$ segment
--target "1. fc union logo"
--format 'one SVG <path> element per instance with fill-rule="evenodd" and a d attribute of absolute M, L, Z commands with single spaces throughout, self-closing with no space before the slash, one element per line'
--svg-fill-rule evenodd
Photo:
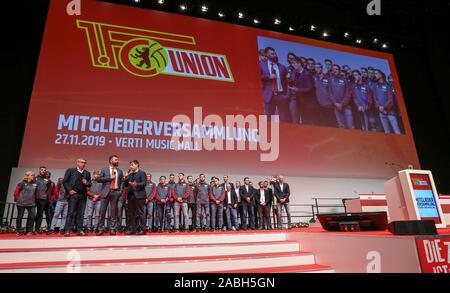
<path fill-rule="evenodd" d="M 133 75 L 140 77 L 152 77 L 162 74 L 173 75 L 194 78 L 208 79 L 229 82 L 235 82 L 227 59 L 225 55 L 175 48 L 177 46 L 195 46 L 196 42 L 194 37 L 162 32 L 81 20 L 77 20 L 77 27 L 85 31 L 93 67 L 108 69 L 123 69 Z"/>

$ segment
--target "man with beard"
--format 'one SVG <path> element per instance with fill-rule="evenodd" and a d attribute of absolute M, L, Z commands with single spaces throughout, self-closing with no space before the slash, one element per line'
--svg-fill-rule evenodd
<path fill-rule="evenodd" d="M 293 93 L 296 97 L 297 103 L 296 102 L 298 111 L 302 124 L 315 124 L 317 121 L 317 114 L 319 107 L 317 100 L 315 96 L 314 87 L 314 83 L 313 78 L 310 71 L 305 68 L 301 66 L 301 62 L 297 59 L 293 64 L 296 69 L 294 79 L 289 88 L 289 91 Z"/>
<path fill-rule="evenodd" d="M 244 217 L 242 220 L 242 229 L 247 231 L 247 227 L 250 227 L 250 229 L 255 230 L 255 221 L 254 208 L 255 204 L 254 195 L 254 190 L 253 186 L 250 185 L 250 178 L 246 177 L 244 179 L 244 185 L 240 187 L 239 194 L 240 195 L 243 206 L 243 211 Z"/>
<path fill-rule="evenodd" d="M 260 71 L 263 88 L 264 114 L 268 116 L 268 121 L 272 120 L 270 116 L 275 115 L 278 110 L 279 120 L 283 122 L 290 122 L 290 116 L 288 107 L 287 84 L 287 78 L 288 72 L 285 66 L 279 63 L 277 54 L 274 48 L 270 47 L 266 47 L 265 52 L 268 59 L 268 62 L 260 62 Z"/>
<path fill-rule="evenodd" d="M 187 201 L 188 207 L 188 212 L 190 211 L 191 216 L 190 225 L 193 231 L 196 227 L 196 207 L 195 186 L 197 183 L 194 182 L 192 176 L 188 176 L 187 179 L 188 179 L 189 189 L 189 196 Z"/>
<path fill-rule="evenodd" d="M 49 231 L 52 219 L 52 209 L 50 200 L 51 196 L 51 188 L 52 190 L 51 182 L 46 176 L 47 171 L 46 167 L 43 166 L 39 168 L 39 173 L 35 180 L 37 185 L 37 189 L 36 204 L 37 209 L 35 225 L 35 231 L 38 233 L 42 233 L 42 229 L 41 227 L 44 214 L 45 213 L 47 228 Z"/>
<path fill-rule="evenodd" d="M 351 106 L 351 99 L 348 82 L 345 77 L 341 77 L 341 69 L 339 65 L 335 64 L 333 66 L 333 75 L 330 79 L 330 98 L 334 105 L 334 110 L 336 118 L 337 126 L 340 128 L 346 128 L 353 129 L 355 128 L 353 120 L 353 116 Z"/>
<path fill-rule="evenodd" d="M 196 192 L 195 190 L 196 198 L 196 204 L 197 202 L 196 213 L 197 218 L 196 221 L 196 231 L 199 232 L 201 228 L 204 232 L 205 231 L 209 230 L 210 226 L 210 208 L 209 204 L 210 192 L 210 185 L 206 182 L 206 178 L 204 174 L 200 174 L 200 179 L 196 187 Z"/>
<path fill-rule="evenodd" d="M 323 67 L 321 63 L 316 63 L 315 68 L 316 73 L 313 77 L 315 86 L 315 96 L 318 103 L 320 107 L 320 111 L 317 111 L 317 118 L 316 120 L 318 124 L 324 126 L 335 127 L 336 123 L 335 122 L 334 110 L 334 106 L 330 98 L 329 79 L 327 75 L 323 73 Z"/>
<path fill-rule="evenodd" d="M 187 201 L 190 195 L 190 185 L 185 181 L 184 177 L 184 173 L 178 173 L 179 182 L 175 184 L 174 191 L 174 199 L 175 221 L 175 228 L 174 232 L 179 232 L 180 226 L 180 212 L 184 213 L 183 214 L 184 231 L 187 232 L 188 230 L 188 218 L 189 218 Z"/>
<path fill-rule="evenodd" d="M 64 237 L 69 237 L 71 232 L 73 232 L 76 225 L 78 237 L 87 235 L 82 231 L 83 225 L 83 219 L 85 210 L 87 193 L 87 189 L 91 184 L 91 174 L 85 169 L 87 162 L 84 158 L 79 158 L 77 161 L 77 167 L 67 169 L 64 176 L 63 181 L 64 188 L 69 195 L 68 204 L 68 214 L 64 230 L 65 231 Z"/>
<path fill-rule="evenodd" d="M 390 133 L 401 134 L 394 108 L 394 98 L 391 90 L 389 85 L 386 81 L 385 74 L 379 69 L 374 70 L 374 76 L 377 83 L 373 86 L 374 98 L 374 103 L 379 113 L 379 116 L 385 133 L 388 134 Z"/>
<path fill-rule="evenodd" d="M 326 73 L 324 73 L 327 78 L 331 77 L 333 74 L 333 64 L 332 60 L 328 59 L 325 59 L 324 61 L 326 71 L 327 69 Z"/>
<path fill-rule="evenodd" d="M 223 215 L 225 195 L 225 187 L 219 184 L 219 178 L 215 177 L 213 181 L 213 184 L 211 188 L 210 197 L 211 201 L 210 205 L 211 215 L 211 231 L 215 231 L 223 229 Z"/>
<path fill-rule="evenodd" d="M 372 105 L 372 92 L 370 88 L 367 83 L 362 81 L 362 76 L 359 70 L 354 70 L 352 73 L 354 81 L 350 84 L 351 86 L 351 95 L 360 117 L 363 130 L 369 131 L 369 110 Z"/>
<path fill-rule="evenodd" d="M 152 182 L 152 176 L 151 174 L 147 174 L 147 182 L 145 187 L 146 195 L 147 198 L 145 204 L 146 204 L 147 216 L 147 232 L 151 232 L 155 230 L 156 229 L 154 228 L 159 226 L 157 222 L 158 222 L 159 219 L 156 213 L 157 210 L 155 201 L 157 197 L 157 188 L 156 184 Z"/>
<path fill-rule="evenodd" d="M 99 219 L 97 235 L 102 236 L 105 231 L 105 222 L 106 214 L 109 204 L 110 208 L 110 224 L 111 222 L 110 231 L 110 235 L 116 235 L 119 224 L 118 221 L 118 202 L 120 197 L 122 193 L 124 175 L 122 170 L 118 168 L 119 166 L 119 159 L 117 155 L 113 155 L 109 157 L 109 166 L 101 170 L 100 175 L 98 182 L 103 184 L 102 185 L 100 215 Z"/>

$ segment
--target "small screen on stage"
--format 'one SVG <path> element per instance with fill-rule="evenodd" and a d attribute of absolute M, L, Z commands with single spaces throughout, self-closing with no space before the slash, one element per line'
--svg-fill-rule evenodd
<path fill-rule="evenodd" d="M 50 168 L 65 168 L 73 165 L 78 156 L 87 159 L 89 169 L 100 168 L 110 154 L 117 154 L 123 162 L 138 159 L 144 169 L 157 171 L 222 172 L 230 174 L 283 174 L 291 176 L 366 178 L 378 179 L 392 177 L 392 164 L 420 166 L 392 54 L 244 26 L 98 1 L 85 0 L 80 17 L 66 15 L 66 1 L 51 1 L 22 146 L 19 167 L 35 168 L 43 164 Z M 265 117 L 277 117 L 267 123 Z"/>
<path fill-rule="evenodd" d="M 441 218 L 434 193 L 430 181 L 429 175 L 423 174 L 410 174 L 410 177 L 414 193 L 414 198 L 419 214 L 420 220 L 433 220 L 437 224 L 441 224 Z"/>

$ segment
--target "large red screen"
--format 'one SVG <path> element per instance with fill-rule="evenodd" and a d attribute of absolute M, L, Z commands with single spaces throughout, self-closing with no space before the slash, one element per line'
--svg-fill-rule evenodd
<path fill-rule="evenodd" d="M 19 167 L 36 167 L 44 164 L 50 168 L 65 168 L 73 165 L 77 157 L 86 157 L 90 169 L 102 167 L 110 154 L 117 154 L 123 162 L 137 158 L 146 170 L 162 171 L 219 172 L 234 174 L 282 174 L 299 176 L 386 178 L 393 173 L 387 162 L 402 165 L 419 165 L 415 147 L 392 55 L 378 52 L 253 28 L 196 18 L 93 1 L 83 0 L 81 16 L 67 16 L 64 1 L 52 1 L 50 7 L 35 80 L 21 153 Z M 354 129 L 339 128 L 335 120 L 328 126 L 320 122 L 320 107 L 305 114 L 303 122 L 281 121 L 279 128 L 279 154 L 274 161 L 260 161 L 261 150 L 189 150 L 175 151 L 167 147 L 174 127 L 169 123 L 175 115 L 182 114 L 193 117 L 195 107 L 201 107 L 203 117 L 214 114 L 225 119 L 226 115 L 264 115 L 264 65 L 270 72 L 270 64 L 259 56 L 259 51 L 272 47 L 278 55 L 279 63 L 288 68 L 287 56 L 289 52 L 303 58 L 306 67 L 310 59 L 325 66 L 325 58 L 341 66 L 348 65 L 350 71 L 340 77 L 351 86 L 351 70 L 372 67 L 392 76 L 392 82 L 388 89 L 396 95 L 391 116 L 396 117 L 398 131 L 390 124 L 392 134 L 386 132 L 378 114 L 374 112 L 374 129 L 364 129 L 364 123 L 354 103 L 348 106 L 353 113 Z M 200 123 L 201 127 L 209 127 L 208 123 Z M 246 134 L 251 136 L 256 134 L 250 130 Z M 199 129 L 190 128 L 191 134 Z"/>

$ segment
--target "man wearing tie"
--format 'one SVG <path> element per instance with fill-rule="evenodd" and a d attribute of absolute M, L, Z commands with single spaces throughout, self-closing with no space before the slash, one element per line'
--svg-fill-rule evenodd
<path fill-rule="evenodd" d="M 76 223 L 78 237 L 86 234 L 82 231 L 83 227 L 83 219 L 85 210 L 87 194 L 87 189 L 91 184 L 91 177 L 89 172 L 85 170 L 87 161 L 81 158 L 77 160 L 77 167 L 67 169 L 63 181 L 63 185 L 69 196 L 68 203 L 68 214 L 65 227 L 65 232 L 64 236 L 68 237 L 74 229 Z"/>
<path fill-rule="evenodd" d="M 123 183 L 123 171 L 118 168 L 119 164 L 119 159 L 117 155 L 113 155 L 109 157 L 109 167 L 104 168 L 101 170 L 100 177 L 97 181 L 103 184 L 101 194 L 102 194 L 98 231 L 97 235 L 100 236 L 104 234 L 105 230 L 105 221 L 106 215 L 108 208 L 108 204 L 110 207 L 110 224 L 111 222 L 110 233 L 111 235 L 115 235 L 118 228 L 119 223 L 118 208 L 118 202 L 122 192 Z"/>
<path fill-rule="evenodd" d="M 288 103 L 290 98 L 287 94 L 287 78 L 288 72 L 285 66 L 279 63 L 277 54 L 274 48 L 268 47 L 264 49 L 268 60 L 266 61 L 260 61 L 260 71 L 263 88 L 264 110 L 266 116 L 269 122 L 272 115 L 275 115 L 278 109 L 279 120 L 283 122 L 290 122 L 290 115 Z"/>
<path fill-rule="evenodd" d="M 282 229 L 282 209 L 286 210 L 286 214 L 288 219 L 288 229 L 291 229 L 291 218 L 289 208 L 289 203 L 290 189 L 288 184 L 284 182 L 284 177 L 280 175 L 281 176 L 278 176 L 277 180 L 279 181 L 274 184 L 274 193 L 277 200 L 277 223 L 278 229 Z"/>
<path fill-rule="evenodd" d="M 255 191 L 255 197 L 256 203 L 258 207 L 258 218 L 259 216 L 258 225 L 258 229 L 261 230 L 263 229 L 272 230 L 272 228 L 270 216 L 270 206 L 271 198 L 268 189 L 265 188 L 264 183 L 263 181 L 262 181 L 258 183 L 259 187 L 259 189 Z"/>
<path fill-rule="evenodd" d="M 250 229 L 255 230 L 254 206 L 254 189 L 250 184 L 250 180 L 247 176 L 245 179 L 244 177 L 244 185 L 240 187 L 239 193 L 240 195 L 243 207 L 243 214 L 244 218 L 240 220 L 242 221 L 242 229 L 247 231 L 247 227 L 250 226 Z"/>
<path fill-rule="evenodd" d="M 127 216 L 128 220 L 128 230 L 125 235 L 131 235 L 135 234 L 140 235 L 144 235 L 145 233 L 146 220 L 145 213 L 145 203 L 147 198 L 147 194 L 145 188 L 147 181 L 147 177 L 145 172 L 139 169 L 139 162 L 136 160 L 130 162 L 130 169 L 131 173 L 128 176 L 124 178 L 124 186 L 127 190 L 128 202 L 128 212 Z M 139 231 L 137 231 L 136 217 L 139 222 Z"/>

